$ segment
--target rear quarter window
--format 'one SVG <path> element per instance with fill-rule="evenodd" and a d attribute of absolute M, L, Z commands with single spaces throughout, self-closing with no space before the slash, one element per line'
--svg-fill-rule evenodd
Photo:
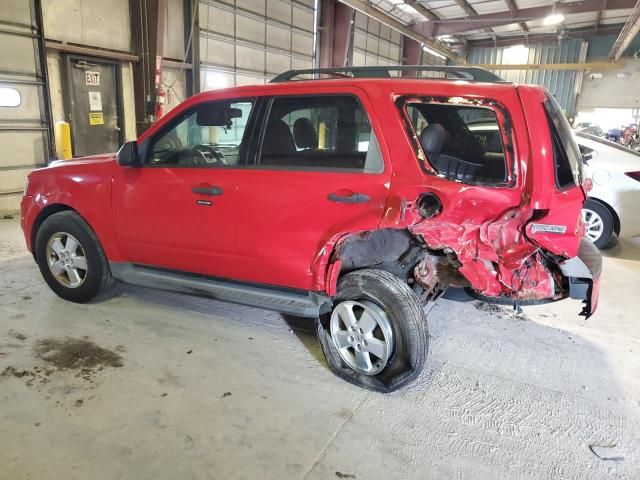
<path fill-rule="evenodd" d="M 410 100 L 406 104 L 406 113 L 420 147 L 431 167 L 440 175 L 452 180 L 473 184 L 498 185 L 506 184 L 508 178 L 508 171 L 501 127 L 495 112 L 490 108 L 482 106 L 471 106 L 466 104 L 446 103 Z"/>

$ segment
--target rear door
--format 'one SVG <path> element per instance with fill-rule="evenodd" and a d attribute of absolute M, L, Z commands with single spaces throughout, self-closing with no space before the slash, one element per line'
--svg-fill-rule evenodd
<path fill-rule="evenodd" d="M 391 173 L 390 165 L 384 161 L 377 139 L 376 122 L 367 113 L 370 109 L 367 99 L 356 89 L 322 95 L 303 94 L 291 96 L 277 96 L 270 99 L 263 117 L 263 129 L 254 153 L 255 165 L 239 175 L 238 192 L 241 207 L 237 224 L 237 278 L 248 281 L 311 290 L 322 289 L 324 279 L 313 278 L 314 264 L 326 243 L 336 239 L 346 232 L 378 229 L 387 199 Z"/>

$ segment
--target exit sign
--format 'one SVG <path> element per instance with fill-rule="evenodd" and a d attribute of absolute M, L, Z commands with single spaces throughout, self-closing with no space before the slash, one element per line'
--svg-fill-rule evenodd
<path fill-rule="evenodd" d="M 100 84 L 100 73 L 95 71 L 85 71 L 85 73 L 86 85 L 95 86 L 99 86 Z"/>

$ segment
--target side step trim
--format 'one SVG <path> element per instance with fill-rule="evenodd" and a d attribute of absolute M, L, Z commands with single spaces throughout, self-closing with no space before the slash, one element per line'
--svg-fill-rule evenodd
<path fill-rule="evenodd" d="M 223 301 L 270 310 L 302 317 L 316 318 L 321 314 L 329 312 L 333 303 L 329 297 L 313 292 L 295 291 L 253 284 L 246 284 L 201 276 L 191 275 L 179 272 L 169 271 L 121 262 L 110 262 L 110 266 L 113 277 L 125 283 L 141 286 L 172 291 L 200 296 L 204 296 Z"/>

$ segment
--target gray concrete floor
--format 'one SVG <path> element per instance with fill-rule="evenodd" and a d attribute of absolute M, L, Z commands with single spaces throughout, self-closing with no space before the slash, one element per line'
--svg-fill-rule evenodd
<path fill-rule="evenodd" d="M 442 299 L 430 313 L 431 349 L 424 374 L 413 386 L 389 395 L 366 392 L 341 381 L 328 371 L 309 324 L 270 312 L 202 299 L 124 286 L 117 297 L 99 304 L 77 305 L 60 300 L 45 286 L 31 257 L 26 253 L 17 220 L 0 222 L 0 479 L 391 479 L 640 479 L 640 330 L 637 301 L 640 294 L 640 242 L 626 242 L 611 251 L 605 261 L 600 310 L 588 322 L 578 318 L 579 304 L 571 301 L 526 309 L 526 318 L 517 319 L 500 309 L 486 309 L 475 303 Z M 95 362 L 82 366 L 66 363 L 74 348 Z"/>

